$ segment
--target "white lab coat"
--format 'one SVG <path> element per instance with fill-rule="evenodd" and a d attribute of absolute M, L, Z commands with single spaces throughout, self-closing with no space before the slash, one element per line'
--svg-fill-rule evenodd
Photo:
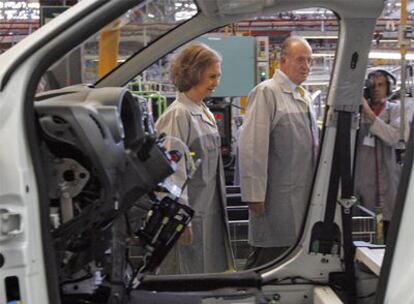
<path fill-rule="evenodd" d="M 249 95 L 247 113 L 241 130 L 239 145 L 240 183 L 243 202 L 265 202 L 265 210 L 264 214 L 249 213 L 249 244 L 258 247 L 284 247 L 293 245 L 299 234 L 310 192 L 316 155 L 313 155 L 312 148 L 317 145 L 317 132 L 310 126 L 317 126 L 313 115 L 312 108 L 308 105 L 310 98 L 303 99 L 294 89 L 283 73 L 278 70 L 272 78 L 259 84 Z"/>
<path fill-rule="evenodd" d="M 187 178 L 186 161 L 189 157 L 183 144 L 187 146 L 190 151 L 195 153 L 195 159 L 201 158 L 202 162 L 194 176 L 189 182 L 183 197 L 195 211 L 191 226 L 193 230 L 193 244 L 188 246 L 179 244 L 175 245 L 172 251 L 161 266 L 161 273 L 167 274 L 184 273 L 202 273 L 221 272 L 233 268 L 233 256 L 230 244 L 228 221 L 226 209 L 224 170 L 221 155 L 221 146 L 220 137 L 213 115 L 204 104 L 200 106 L 188 99 L 184 93 L 178 93 L 175 101 L 170 105 L 168 109 L 156 122 L 156 130 L 158 134 L 165 133 L 169 136 L 165 142 L 166 149 L 175 149 L 183 153 L 183 158 L 179 161 L 177 171 L 172 176 L 173 182 L 181 187 Z M 178 138 L 182 143 L 176 140 L 170 137 Z"/>
<path fill-rule="evenodd" d="M 395 146 L 399 142 L 400 135 L 399 131 L 400 125 L 400 108 L 398 104 L 386 102 L 385 108 L 376 119 L 373 123 L 363 118 L 361 124 L 358 134 L 355 170 L 355 193 L 366 207 L 373 211 L 377 203 L 377 186 L 379 186 L 379 193 L 380 201 L 383 206 L 383 219 L 390 221 L 394 206 L 401 169 L 400 165 L 396 163 Z M 369 133 L 375 136 L 375 143 L 377 151 L 378 163 L 378 173 L 376 172 L 375 149 L 371 141 L 366 139 Z"/>

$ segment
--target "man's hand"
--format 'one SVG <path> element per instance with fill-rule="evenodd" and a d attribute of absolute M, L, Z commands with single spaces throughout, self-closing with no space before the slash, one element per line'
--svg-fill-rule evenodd
<path fill-rule="evenodd" d="M 253 213 L 259 214 L 264 213 L 265 209 L 265 205 L 264 202 L 250 202 L 248 203 L 250 211 L 255 212 Z"/>
<path fill-rule="evenodd" d="M 364 98 L 362 98 L 362 111 L 364 116 L 372 122 L 374 122 L 376 118 L 376 116 L 375 114 L 370 107 L 366 99 Z"/>
<path fill-rule="evenodd" d="M 180 237 L 179 239 L 179 243 L 182 245 L 187 245 L 187 246 L 192 244 L 193 242 L 193 234 L 192 227 L 190 226 L 188 227 L 186 227 L 184 231 Z"/>

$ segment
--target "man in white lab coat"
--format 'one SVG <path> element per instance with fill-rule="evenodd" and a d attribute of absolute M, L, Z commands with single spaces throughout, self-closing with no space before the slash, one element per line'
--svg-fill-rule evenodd
<path fill-rule="evenodd" d="M 280 64 L 280 70 L 277 70 L 272 78 L 261 83 L 252 90 L 248 97 L 247 112 L 241 131 L 239 144 L 240 158 L 240 180 L 242 199 L 249 204 L 249 243 L 253 249 L 247 261 L 245 268 L 250 268 L 264 264 L 276 258 L 292 245 L 298 238 L 310 192 L 318 144 L 316 123 L 312 108 L 310 95 L 301 85 L 309 75 L 311 62 L 312 49 L 305 39 L 298 37 L 289 37 L 282 45 Z"/>
<path fill-rule="evenodd" d="M 387 98 L 391 93 L 392 82 L 395 81 L 390 73 L 384 70 L 376 70 L 368 74 L 368 90 L 369 94 L 368 101 L 363 98 L 361 121 L 360 129 L 358 135 L 355 170 L 355 193 L 366 207 L 381 214 L 384 222 L 384 237 L 386 237 L 387 228 L 393 212 L 398 183 L 401 169 L 396 160 L 395 145 L 399 142 L 400 136 L 400 108 L 399 103 L 388 102 Z"/>

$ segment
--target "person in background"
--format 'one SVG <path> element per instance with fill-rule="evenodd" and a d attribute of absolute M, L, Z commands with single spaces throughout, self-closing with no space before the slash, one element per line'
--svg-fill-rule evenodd
<path fill-rule="evenodd" d="M 311 187 L 318 146 L 318 133 L 309 93 L 301 85 L 307 78 L 310 72 L 312 49 L 306 40 L 300 37 L 291 36 L 282 44 L 280 63 L 280 69 L 276 71 L 272 78 L 261 83 L 252 90 L 248 96 L 247 113 L 240 133 L 239 150 L 240 180 L 242 200 L 249 203 L 249 224 L 248 237 L 252 250 L 245 265 L 246 269 L 264 264 L 279 256 L 295 243 L 299 235 Z"/>
<path fill-rule="evenodd" d="M 161 266 L 160 273 L 165 274 L 209 273 L 220 272 L 233 269 L 233 255 L 230 244 L 229 229 L 226 210 L 225 183 L 221 149 L 220 135 L 213 115 L 203 102 L 204 98 L 211 95 L 219 84 L 221 75 L 221 57 L 216 51 L 201 43 L 193 43 L 182 49 L 173 59 L 171 63 L 171 79 L 178 90 L 175 100 L 157 121 L 155 127 L 158 134 L 164 133 L 167 135 L 165 143 L 167 149 L 179 151 L 184 155 L 178 163 L 177 171 L 173 174 L 172 179 L 175 184 L 180 187 L 184 184 L 189 174 L 187 165 L 190 161 L 189 151 L 194 155 L 194 160 L 200 159 L 201 163 L 183 191 L 182 198 L 196 211 L 190 226 L 186 229 L 178 242 Z"/>
<path fill-rule="evenodd" d="M 379 69 L 368 74 L 368 100 L 363 98 L 362 102 L 361 121 L 358 137 L 356 151 L 355 176 L 355 193 L 364 206 L 380 215 L 383 221 L 384 240 L 385 240 L 390 220 L 393 212 L 401 168 L 396 159 L 395 146 L 399 141 L 400 137 L 400 110 L 399 103 L 390 102 L 386 99 L 392 93 L 391 89 L 393 77 L 389 72 Z"/>

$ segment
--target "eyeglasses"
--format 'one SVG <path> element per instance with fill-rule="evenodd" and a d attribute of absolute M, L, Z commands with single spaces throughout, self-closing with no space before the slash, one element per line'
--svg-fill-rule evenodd
<path fill-rule="evenodd" d="M 312 64 L 312 60 L 311 58 L 301 57 L 296 57 L 298 58 L 294 58 L 294 61 L 299 64 L 301 65 L 305 64 L 310 65 Z"/>

